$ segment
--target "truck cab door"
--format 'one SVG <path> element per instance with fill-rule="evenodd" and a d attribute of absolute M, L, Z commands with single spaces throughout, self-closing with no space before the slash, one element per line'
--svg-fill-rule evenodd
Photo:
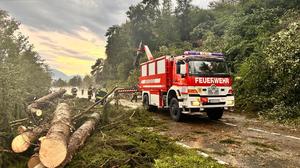
<path fill-rule="evenodd" d="M 174 84 L 185 84 L 183 83 L 185 80 L 185 78 L 187 74 L 186 75 L 187 70 L 186 63 L 184 61 L 180 60 L 178 61 L 176 61 L 174 68 L 175 68 L 174 71 L 174 79 L 173 77 L 174 81 L 173 79 Z M 185 71 L 184 69 L 185 67 Z"/>

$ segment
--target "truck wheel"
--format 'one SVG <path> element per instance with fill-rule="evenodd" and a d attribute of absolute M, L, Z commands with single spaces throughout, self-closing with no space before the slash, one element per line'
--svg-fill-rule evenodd
<path fill-rule="evenodd" d="M 154 112 L 156 109 L 156 107 L 149 104 L 149 98 L 147 94 L 146 93 L 143 97 L 143 105 L 144 109 L 145 109 L 150 112 Z"/>
<path fill-rule="evenodd" d="M 180 121 L 182 113 L 181 114 L 182 110 L 179 108 L 179 104 L 177 99 L 176 98 L 172 98 L 170 102 L 170 108 L 169 106 L 170 110 L 170 115 L 172 119 L 172 120 L 176 121 Z"/>
<path fill-rule="evenodd" d="M 221 119 L 223 114 L 224 110 L 223 108 L 213 108 L 211 109 L 207 109 L 207 114 L 209 118 L 209 119 L 214 120 L 216 120 Z"/>

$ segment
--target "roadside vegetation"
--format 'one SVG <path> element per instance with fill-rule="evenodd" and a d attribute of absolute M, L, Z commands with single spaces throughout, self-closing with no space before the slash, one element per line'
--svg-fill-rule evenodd
<path fill-rule="evenodd" d="M 102 121 L 98 128 L 82 149 L 72 161 L 68 167 L 100 167 L 122 167 L 155 167 L 159 168 L 176 167 L 225 167 L 218 164 L 213 160 L 199 156 L 196 151 L 187 149 L 184 148 L 175 144 L 175 141 L 154 131 L 154 129 L 160 127 L 160 123 L 152 118 L 152 114 L 142 109 L 127 109 L 121 106 L 118 108 L 115 106 L 108 106 L 102 115 Z"/>
<path fill-rule="evenodd" d="M 235 79 L 234 84 L 236 99 L 237 111 L 254 112 L 265 118 L 286 124 L 299 125 L 300 117 L 300 82 L 300 37 L 300 23 L 299 2 L 295 0 L 224 0 L 211 3 L 209 9 L 201 9 L 191 4 L 191 0 L 176 0 L 176 7 L 171 0 L 157 1 L 144 0 L 139 3 L 130 7 L 126 14 L 128 18 L 126 23 L 110 27 L 106 32 L 107 42 L 106 50 L 107 60 L 99 59 L 92 68 L 97 82 L 105 81 L 109 86 L 116 83 L 120 86 L 134 86 L 137 82 L 138 71 L 134 69 L 133 62 L 136 50 L 141 40 L 149 46 L 156 58 L 162 55 L 180 55 L 186 50 L 195 50 L 225 53 L 229 65 Z"/>
<path fill-rule="evenodd" d="M 0 151 L 10 148 L 10 144 L 13 134 L 9 124 L 9 121 L 26 117 L 25 108 L 26 110 L 26 104 L 34 100 L 34 97 L 39 97 L 48 93 L 51 82 L 51 77 L 47 66 L 40 57 L 34 50 L 33 46 L 29 43 L 26 37 L 19 33 L 19 27 L 20 23 L 9 17 L 7 13 L 1 10 L 0 11 Z M 3 162 L 8 160 L 9 156 L 2 152 L 0 152 L 0 167 L 3 167 Z"/>

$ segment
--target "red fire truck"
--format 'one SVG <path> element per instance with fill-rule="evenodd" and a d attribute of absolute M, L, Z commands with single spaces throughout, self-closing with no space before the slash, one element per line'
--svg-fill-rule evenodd
<path fill-rule="evenodd" d="M 141 75 L 139 78 L 139 89 L 142 93 L 142 97 L 143 105 L 147 110 L 152 111 L 158 108 L 169 108 L 171 118 L 176 121 L 180 120 L 183 114 L 198 114 L 202 112 L 206 112 L 209 118 L 213 120 L 219 119 L 222 117 L 224 110 L 234 106 L 234 99 L 232 87 L 232 82 L 224 56 L 222 53 L 214 53 L 191 51 L 186 51 L 183 55 L 177 56 L 164 56 L 154 59 L 148 47 L 144 47 L 149 61 L 140 64 Z"/>

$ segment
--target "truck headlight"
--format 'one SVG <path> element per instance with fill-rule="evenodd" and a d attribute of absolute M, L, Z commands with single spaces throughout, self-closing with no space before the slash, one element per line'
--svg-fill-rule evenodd
<path fill-rule="evenodd" d="M 234 100 L 228 100 L 227 99 L 226 104 L 230 106 L 234 105 Z"/>
<path fill-rule="evenodd" d="M 191 102 L 192 106 L 201 106 L 201 103 L 198 101 L 193 101 Z"/>

